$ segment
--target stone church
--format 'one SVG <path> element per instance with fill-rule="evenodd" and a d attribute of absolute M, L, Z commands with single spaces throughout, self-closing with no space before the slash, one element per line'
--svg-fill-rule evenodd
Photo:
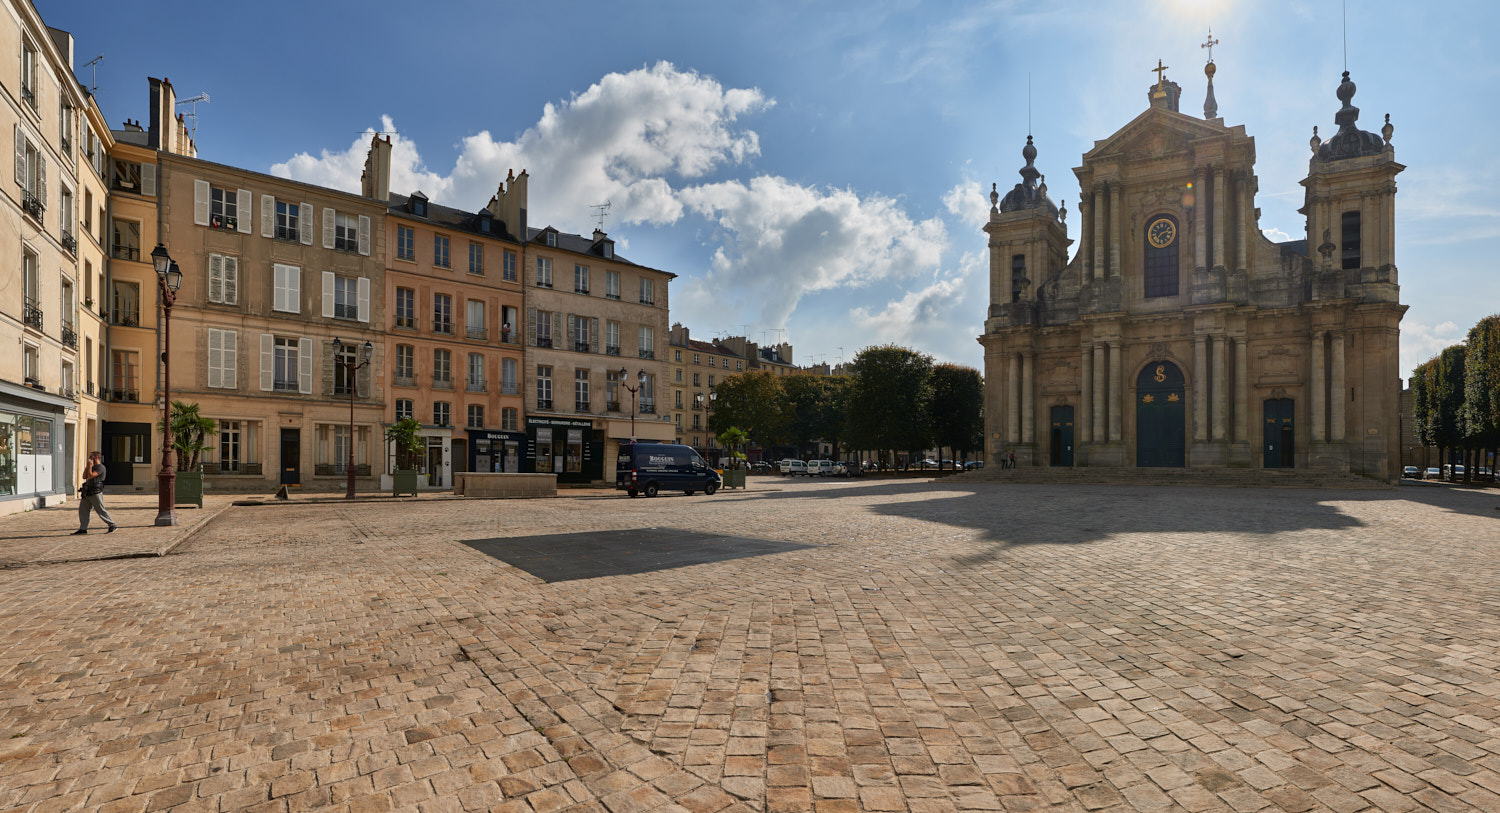
<path fill-rule="evenodd" d="M 1337 88 L 1336 134 L 1322 142 L 1315 126 L 1305 190 L 1306 238 L 1277 244 L 1263 236 L 1257 218 L 1254 138 L 1218 117 L 1210 60 L 1202 118 L 1179 110 L 1180 86 L 1158 73 L 1146 111 L 1086 153 L 1074 172 L 1081 186 L 1079 247 L 1071 262 L 1066 208 L 1055 206 L 1036 163 L 1037 149 L 1028 135 L 1020 181 L 1004 197 L 994 188 L 989 220 L 990 304 L 984 335 L 986 386 L 986 459 L 993 463 L 1013 450 L 1018 466 L 1311 468 L 1392 480 L 1399 475 L 1398 334 L 1402 314 L 1393 253 L 1395 177 L 1404 167 L 1394 159 L 1389 114 L 1380 135 L 1360 129 L 1348 71 Z"/>

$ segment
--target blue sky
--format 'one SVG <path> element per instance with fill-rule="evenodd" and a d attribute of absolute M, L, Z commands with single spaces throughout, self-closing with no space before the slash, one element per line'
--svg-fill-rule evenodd
<path fill-rule="evenodd" d="M 472 210 L 484 204 L 509 167 L 531 171 L 531 221 L 585 234 L 593 228 L 589 204 L 612 202 L 607 228 L 627 258 L 680 275 L 672 287 L 672 314 L 702 338 L 727 334 L 793 342 L 798 362 L 847 359 L 864 346 L 891 341 L 976 367 L 988 288 L 984 222 L 989 184 L 1014 185 L 1027 130 L 1028 75 L 1031 88 L 1031 125 L 1052 196 L 1076 213 L 1078 190 L 1072 171 L 1085 151 L 1143 111 L 1158 58 L 1183 88 L 1183 112 L 1202 111 L 1205 34 L 1213 26 L 1219 115 L 1256 138 L 1262 228 L 1301 238 L 1301 190 L 1312 127 L 1331 135 L 1344 56 L 1340 0 L 1096 2 L 618 2 L 252 3 L 156 2 L 131 15 L 103 2 L 37 0 L 45 21 L 74 34 L 78 66 L 99 54 L 98 96 L 110 124 L 147 116 L 147 76 L 169 77 L 182 99 L 207 91 L 213 101 L 197 106 L 200 157 L 343 188 L 356 186 L 370 131 L 394 131 L 397 142 L 395 192 L 421 190 L 439 202 Z M 1348 0 L 1348 57 L 1363 129 L 1376 131 L 1390 112 L 1397 158 L 1409 168 L 1397 180 L 1397 260 L 1407 314 L 1402 327 L 1402 375 L 1500 307 L 1500 170 L 1491 145 L 1500 117 L 1500 58 L 1484 39 L 1500 26 L 1500 3 L 1429 4 Z"/>

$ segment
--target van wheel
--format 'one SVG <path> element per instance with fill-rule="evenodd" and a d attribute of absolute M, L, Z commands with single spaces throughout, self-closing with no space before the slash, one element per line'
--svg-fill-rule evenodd
<path fill-rule="evenodd" d="M 704 492 L 706 496 L 711 496 L 718 490 L 718 484 L 713 482 L 705 483 Z"/>
<path fill-rule="evenodd" d="M 634 488 L 629 488 L 627 491 L 629 497 L 634 498 L 638 496 L 638 490 Z"/>
<path fill-rule="evenodd" d="M 654 481 L 646 485 L 644 490 L 645 496 L 652 498 L 656 497 L 658 493 L 658 486 Z"/>

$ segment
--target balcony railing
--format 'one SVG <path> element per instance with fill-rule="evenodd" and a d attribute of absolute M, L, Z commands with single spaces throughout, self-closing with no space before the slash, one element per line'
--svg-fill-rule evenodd
<path fill-rule="evenodd" d="M 65 154 L 71 155 L 72 149 L 71 141 L 66 135 L 60 138 L 60 145 L 61 151 Z"/>
<path fill-rule="evenodd" d="M 237 216 L 216 215 L 211 217 L 209 227 L 213 229 L 237 230 Z"/>
<path fill-rule="evenodd" d="M 519 335 L 513 331 L 501 331 L 499 339 L 502 344 L 519 344 Z"/>
<path fill-rule="evenodd" d="M 24 378 L 25 385 L 34 389 L 41 390 L 46 390 L 40 379 L 29 375 L 25 375 Z"/>
<path fill-rule="evenodd" d="M 591 413 L 589 401 L 575 401 L 575 412 L 582 414 L 589 414 Z"/>
<path fill-rule="evenodd" d="M 42 219 L 45 209 L 45 205 L 44 201 L 29 190 L 22 189 L 22 207 L 24 212 L 31 217 L 39 221 Z"/>
<path fill-rule="evenodd" d="M 654 359 L 654 349 L 639 349 L 639 357 L 643 359 Z"/>
<path fill-rule="evenodd" d="M 645 305 L 654 305 L 654 296 L 651 297 L 643 296 L 639 299 L 639 303 Z"/>
<path fill-rule="evenodd" d="M 607 345 L 605 349 L 605 354 L 612 356 L 620 356 L 620 347 L 617 345 Z"/>
<path fill-rule="evenodd" d="M 394 386 L 413 387 L 417 385 L 413 375 L 407 375 L 395 374 L 393 381 Z"/>
<path fill-rule="evenodd" d="M 575 285 L 575 293 L 588 294 L 590 291 L 588 286 L 579 286 Z"/>
<path fill-rule="evenodd" d="M 22 85 L 21 90 L 21 98 L 35 111 L 37 108 L 37 104 L 35 92 L 33 88 L 26 85 Z"/>
<path fill-rule="evenodd" d="M 395 327 L 405 329 L 416 329 L 416 321 L 414 317 L 408 316 L 397 316 L 395 319 Z"/>
<path fill-rule="evenodd" d="M 139 403 L 139 391 L 135 389 L 113 389 L 109 391 L 109 400 L 115 402 L 122 402 Z"/>
<path fill-rule="evenodd" d="M 553 285 L 550 281 L 545 281 L 539 280 L 535 283 L 536 287 L 552 289 Z"/>
<path fill-rule="evenodd" d="M 551 338 L 539 336 L 536 340 L 536 346 L 542 348 L 551 348 L 553 345 Z"/>
<path fill-rule="evenodd" d="M 65 384 L 62 388 L 61 393 L 65 398 L 72 400 L 77 400 L 77 393 L 73 385 L 69 384 Z"/>
<path fill-rule="evenodd" d="M 501 386 L 501 394 L 506 395 L 518 395 L 518 384 L 515 382 L 503 382 Z"/>
<path fill-rule="evenodd" d="M 574 344 L 573 349 L 578 352 L 591 352 L 591 345 L 587 342 L 581 342 L 575 341 Z"/>
<path fill-rule="evenodd" d="M 486 382 L 482 380 L 470 380 L 466 382 L 466 392 L 475 393 L 482 393 L 487 392 Z"/>
<path fill-rule="evenodd" d="M 648 402 L 640 404 L 639 411 L 643 415 L 656 413 L 656 408 L 654 404 L 655 403 Z"/>
<path fill-rule="evenodd" d="M 451 322 L 445 321 L 435 321 L 433 327 L 433 333 L 452 335 L 453 330 Z"/>
<path fill-rule="evenodd" d="M 113 320 L 114 324 L 133 327 L 138 325 L 139 321 L 139 313 L 134 311 L 129 312 L 123 311 L 116 311 L 113 316 Z"/>
<path fill-rule="evenodd" d="M 453 380 L 450 378 L 439 378 L 435 376 L 434 377 L 432 385 L 434 389 L 453 390 Z"/>
<path fill-rule="evenodd" d="M 606 401 L 606 412 L 617 413 L 621 411 L 621 403 L 618 401 Z"/>
<path fill-rule="evenodd" d="M 466 338 L 473 340 L 477 340 L 482 341 L 487 339 L 488 333 L 487 328 L 483 327 L 468 327 L 466 330 Z"/>
<path fill-rule="evenodd" d="M 76 349 L 78 345 L 78 339 L 76 331 L 72 325 L 68 323 L 63 323 L 61 337 L 64 344 L 71 348 Z"/>
<path fill-rule="evenodd" d="M 334 317 L 342 319 L 357 320 L 359 315 L 357 304 L 339 303 L 335 303 L 334 312 Z"/>
<path fill-rule="evenodd" d="M 290 228 L 278 225 L 275 230 L 275 235 L 277 239 L 294 242 L 300 241 L 300 231 L 296 228 Z"/>
<path fill-rule="evenodd" d="M 540 410 L 546 410 L 550 411 L 552 408 L 552 399 L 547 399 L 537 398 L 537 408 Z"/>
<path fill-rule="evenodd" d="M 62 230 L 60 237 L 60 242 L 64 249 L 71 254 L 76 254 L 77 250 L 77 239 L 70 231 Z"/>
<path fill-rule="evenodd" d="M 95 388 L 93 383 L 89 382 L 84 385 L 84 390 L 85 394 L 92 397 L 95 393 Z"/>
<path fill-rule="evenodd" d="M 116 259 L 136 261 L 140 261 L 140 250 L 138 246 L 123 245 L 117 244 L 111 246 L 111 254 L 112 258 Z"/>
<path fill-rule="evenodd" d="M 44 319 L 44 315 L 42 310 L 34 300 L 27 299 L 24 305 L 24 322 L 26 326 L 31 327 L 39 331 L 43 330 Z"/>
<path fill-rule="evenodd" d="M 616 292 L 614 293 L 606 293 L 606 298 L 617 301 L 621 299 L 620 293 Z"/>

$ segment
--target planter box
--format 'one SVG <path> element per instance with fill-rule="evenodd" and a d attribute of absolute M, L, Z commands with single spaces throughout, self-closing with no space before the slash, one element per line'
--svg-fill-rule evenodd
<path fill-rule="evenodd" d="M 556 496 L 556 475 L 548 473 L 495 473 L 470 472 L 454 474 L 454 496 L 482 498 L 532 498 Z"/>
<path fill-rule="evenodd" d="M 203 508 L 204 478 L 203 471 L 178 471 L 175 476 L 175 492 L 174 497 L 175 505 L 182 505 L 191 504 Z"/>
<path fill-rule="evenodd" d="M 397 497 L 405 495 L 417 496 L 418 488 L 419 473 L 415 470 L 398 470 L 394 472 L 392 484 L 392 496 Z"/>
<path fill-rule="evenodd" d="M 721 472 L 723 479 L 723 486 L 726 488 L 738 488 L 742 489 L 746 487 L 746 470 L 742 469 L 725 469 Z"/>

